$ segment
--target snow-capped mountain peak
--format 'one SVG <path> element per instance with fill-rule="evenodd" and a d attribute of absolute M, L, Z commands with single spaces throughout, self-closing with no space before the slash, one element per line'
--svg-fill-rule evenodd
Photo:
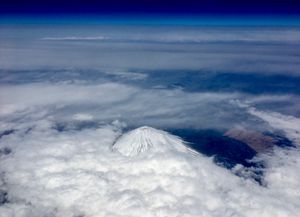
<path fill-rule="evenodd" d="M 159 130 L 148 126 L 145 126 L 135 129 L 124 134 L 117 140 L 113 146 L 113 151 L 117 151 L 126 156 L 135 156 L 139 154 L 147 151 L 156 152 L 163 152 L 172 151 L 187 152 L 196 153 L 188 147 L 187 147 L 185 142 L 179 137 L 171 134 L 165 131 Z"/>

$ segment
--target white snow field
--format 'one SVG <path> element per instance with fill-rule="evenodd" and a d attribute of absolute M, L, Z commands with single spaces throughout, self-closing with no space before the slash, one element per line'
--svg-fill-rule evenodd
<path fill-rule="evenodd" d="M 143 126 L 129 132 L 121 136 L 116 142 L 113 147 L 113 149 L 121 153 L 126 156 L 135 156 L 141 153 L 146 152 L 161 152 L 159 153 L 167 152 L 176 151 L 188 153 L 188 152 L 193 153 L 197 153 L 189 148 L 182 139 L 176 136 L 170 134 L 164 131 L 155 129 L 151 127 Z"/>

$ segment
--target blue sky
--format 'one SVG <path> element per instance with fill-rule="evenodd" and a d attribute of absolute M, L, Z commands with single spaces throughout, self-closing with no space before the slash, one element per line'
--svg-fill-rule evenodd
<path fill-rule="evenodd" d="M 192 0 L 167 0 L 163 1 L 155 0 L 145 0 L 141 1 L 135 0 L 115 0 L 107 1 L 85 0 L 65 0 L 61 1 L 57 0 L 46 0 L 42 1 L 38 0 L 30 0 L 26 1 L 18 0 L 5 0 L 1 2 L 0 12 L 3 14 L 6 13 L 37 13 L 41 14 L 46 13 L 94 13 L 98 14 L 125 13 L 147 13 L 151 14 L 155 13 L 176 14 L 282 14 L 287 15 L 300 13 L 300 5 L 299 1 L 293 0 L 279 0 L 275 1 L 269 0 L 247 0 L 243 1 L 231 0 L 226 1 L 222 0 L 206 0 L 202 1 Z"/>
<path fill-rule="evenodd" d="M 202 1 L 192 0 L 175 0 L 171 1 L 147 0 L 140 1 L 136 0 L 110 0 L 112 1 L 80 0 L 47 0 L 43 1 L 33 0 L 24 1 L 20 0 L 6 0 L 1 1 L 0 14 L 0 23 L 19 23 L 23 24 L 28 23 L 48 23 L 52 24 L 63 23 L 92 24 L 143 24 L 182 25 L 273 25 L 298 26 L 300 22 L 300 5 L 299 1 L 293 0 L 279 0 L 275 1 L 267 0 L 247 0 L 243 1 L 231 0 L 206 0 Z"/>

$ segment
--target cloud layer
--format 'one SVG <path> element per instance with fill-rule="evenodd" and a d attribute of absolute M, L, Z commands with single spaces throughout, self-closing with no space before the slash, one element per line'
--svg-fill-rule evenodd
<path fill-rule="evenodd" d="M 111 151 L 112 145 L 121 134 L 124 124 L 117 121 L 109 123 L 120 115 L 128 115 L 134 121 L 134 114 L 144 122 L 158 123 L 162 126 L 173 120 L 173 124 L 191 122 L 184 116 L 180 115 L 200 107 L 211 108 L 217 103 L 226 102 L 238 111 L 244 110 L 246 114 L 284 132 L 295 144 L 299 143 L 298 118 L 275 113 L 269 113 L 247 106 L 237 106 L 232 99 L 241 98 L 240 94 L 190 93 L 179 90 L 145 90 L 115 83 L 108 83 L 95 85 L 69 84 L 56 84 L 30 84 L 2 86 L 1 97 L 2 102 L 1 117 L 1 131 L 12 129 L 14 130 L 2 136 L 0 141 L 1 153 L 1 191 L 5 201 L 0 207 L 1 217 L 20 216 L 126 216 L 130 217 L 143 215 L 148 216 L 259 216 L 273 217 L 296 216 L 300 213 L 299 202 L 300 196 L 298 171 L 300 167 L 300 153 L 298 148 L 289 149 L 275 148 L 272 154 L 261 154 L 256 160 L 263 160 L 266 164 L 263 187 L 247 177 L 247 169 L 239 166 L 232 172 L 214 164 L 212 159 L 204 156 L 178 152 L 148 153 L 135 157 L 127 157 Z M 69 127 L 62 131 L 57 128 L 57 122 L 74 123 L 89 123 L 96 120 L 97 124 L 90 127 L 80 129 Z M 244 175 L 240 177 L 233 175 L 237 170 Z M 85 112 L 91 111 L 95 112 L 81 113 L 82 105 Z M 222 116 L 220 111 L 216 110 L 216 115 Z M 168 118 L 164 119 L 167 114 L 174 114 Z M 256 100 L 249 98 L 248 103 Z M 226 106 L 221 108 L 224 114 Z M 102 109 L 94 111 L 94 107 Z"/>
<path fill-rule="evenodd" d="M 297 216 L 299 212 L 299 178 L 297 172 L 300 167 L 299 151 L 275 150 L 275 154 L 264 158 L 268 160 L 267 174 L 265 178 L 267 188 L 263 187 L 252 181 L 235 176 L 229 171 L 215 165 L 212 160 L 201 155 L 196 156 L 182 153 L 146 153 L 137 157 L 129 158 L 111 151 L 112 144 L 121 133 L 119 129 L 113 126 L 103 126 L 96 129 L 77 131 L 58 132 L 51 127 L 51 123 L 46 123 L 28 132 L 21 131 L 1 138 L 1 147 L 5 146 L 12 150 L 12 154 L 1 156 L 1 170 L 4 174 L 2 187 L 4 191 L 8 192 L 7 198 L 9 202 L 0 206 L 1 216 L 138 216 L 142 214 L 146 216 L 276 216 Z"/>
<path fill-rule="evenodd" d="M 234 27 L 230 28 L 214 27 L 172 27 L 162 26 L 158 27 L 132 26 L 64 26 L 0 26 L 3 32 L 0 37 L 1 43 L 1 58 L 0 67 L 7 70 L 17 69 L 74 68 L 86 69 L 117 70 L 121 69 L 156 70 L 167 69 L 215 71 L 246 72 L 275 73 L 284 74 L 289 73 L 299 75 L 299 42 L 300 34 L 299 29 L 295 28 L 254 27 L 244 28 Z"/>

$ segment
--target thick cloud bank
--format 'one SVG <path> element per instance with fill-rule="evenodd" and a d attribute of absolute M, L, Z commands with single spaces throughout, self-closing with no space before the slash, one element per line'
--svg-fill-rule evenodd
<path fill-rule="evenodd" d="M 61 131 L 54 127 L 57 120 L 52 110 L 58 108 L 50 108 L 53 104 L 57 105 L 60 98 L 53 99 L 49 94 L 43 99 L 33 97 L 41 94 L 31 90 L 31 99 L 26 101 L 22 109 L 20 101 L 26 92 L 22 88 L 20 92 L 7 89 L 8 98 L 3 97 L 3 104 L 13 105 L 19 101 L 21 110 L 8 110 L 2 114 L 2 129 L 12 129 L 1 136 L 0 151 L 1 191 L 2 203 L 0 207 L 0 216 L 7 217 L 18 216 L 30 217 L 53 216 L 57 217 L 80 216 L 126 216 L 130 217 L 139 216 L 201 216 L 205 217 L 222 216 L 228 217 L 236 216 L 251 217 L 255 216 L 278 217 L 299 216 L 300 184 L 299 185 L 300 153 L 298 148 L 287 149 L 277 148 L 271 153 L 260 155 L 257 160 L 263 159 L 266 163 L 264 185 L 260 185 L 251 179 L 247 179 L 247 170 L 238 165 L 234 170 L 246 175 L 240 177 L 236 176 L 230 171 L 218 166 L 213 163 L 212 159 L 199 154 L 195 155 L 188 152 L 174 151 L 150 152 L 146 151 L 134 156 L 125 156 L 117 152 L 112 151 L 112 146 L 122 133 L 123 124 L 117 121 L 110 124 L 101 124 L 95 127 L 78 130 L 72 128 Z M 114 89 L 114 84 L 107 84 L 94 87 L 86 87 L 92 91 L 82 89 L 79 98 L 68 97 L 67 104 L 76 104 L 76 102 L 84 102 L 87 92 L 90 100 L 94 97 L 104 103 L 115 103 L 124 100 L 134 93 L 134 89 L 124 86 Z M 267 113 L 251 107 L 245 107 L 246 111 L 250 114 L 265 121 L 271 126 L 283 131 L 295 144 L 299 143 L 299 119 L 282 115 L 277 113 Z M 102 98 L 96 90 L 103 93 L 107 87 L 111 94 L 119 89 L 124 95 L 118 93 L 118 98 Z M 72 117 L 77 121 L 90 121 L 94 116 L 82 113 L 75 113 Z M 13 98 L 8 92 L 12 92 L 16 94 Z M 67 96 L 69 91 L 63 91 Z M 20 116 L 26 120 L 20 121 Z M 62 86 L 68 90 L 69 86 Z"/>

